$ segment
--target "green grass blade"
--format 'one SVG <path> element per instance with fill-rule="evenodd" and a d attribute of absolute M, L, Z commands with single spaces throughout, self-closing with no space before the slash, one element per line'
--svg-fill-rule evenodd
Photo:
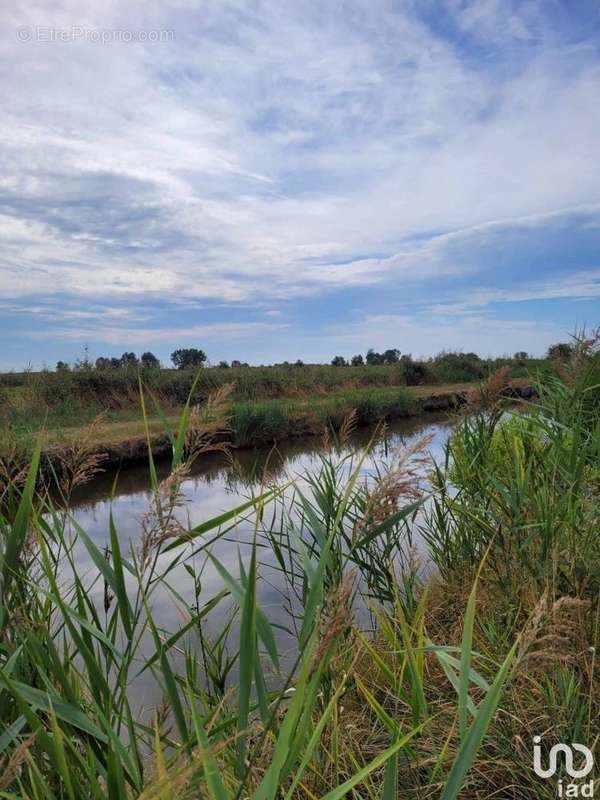
<path fill-rule="evenodd" d="M 250 509 L 256 508 L 261 504 L 271 500 L 284 489 L 271 489 L 257 497 L 251 499 L 231 510 L 213 518 L 192 528 L 181 536 L 175 539 L 167 546 L 163 548 L 162 552 L 167 552 L 173 549 L 181 546 L 191 541 L 209 531 L 213 530 L 234 519 Z"/>
<path fill-rule="evenodd" d="M 335 707 L 338 700 L 346 686 L 345 681 L 342 681 L 334 694 L 331 698 L 313 731 L 307 745 L 300 763 L 294 772 L 294 778 L 290 787 L 285 796 L 285 800 L 293 800 L 294 793 L 305 771 L 316 748 L 320 741 L 326 725 Z"/>
<path fill-rule="evenodd" d="M 459 677 L 459 685 L 458 689 L 459 703 L 458 711 L 459 717 L 459 729 L 461 740 L 463 740 L 466 734 L 468 722 L 470 674 L 474 624 L 476 605 L 476 582 L 475 582 L 470 593 L 464 618 Z"/>
<path fill-rule="evenodd" d="M 388 761 L 386 765 L 384 783 L 382 795 L 382 800 L 397 800 L 398 764 L 398 756 L 394 754 Z"/>
<path fill-rule="evenodd" d="M 127 637 L 131 639 L 132 631 L 131 617 L 133 613 L 129 601 L 126 589 L 120 546 L 111 508 L 109 519 L 109 528 L 111 551 L 113 561 L 114 589 L 122 623 Z"/>
<path fill-rule="evenodd" d="M 256 644 L 257 639 L 256 632 L 256 540 L 253 544 L 247 586 L 243 601 L 240 629 L 239 686 L 238 729 L 236 772 L 239 778 L 243 778 L 245 771 L 246 737 L 246 730 L 248 726 L 252 683 L 254 671 L 254 662 L 257 657 Z"/>
<path fill-rule="evenodd" d="M 13 693 L 20 696 L 32 709 L 47 712 L 53 710 L 56 715 L 70 725 L 92 736 L 102 742 L 107 743 L 109 737 L 78 708 L 64 701 L 60 697 L 16 681 L 9 681 L 4 677 L 5 682 Z"/>
<path fill-rule="evenodd" d="M 356 786 L 365 780 L 371 773 L 380 768 L 415 736 L 422 730 L 423 724 L 414 728 L 399 739 L 392 745 L 376 757 L 367 765 L 361 769 L 353 776 L 338 787 L 322 796 L 321 800 L 341 800 Z"/>
<path fill-rule="evenodd" d="M 27 534 L 30 519 L 33 512 L 33 503 L 41 450 L 41 442 L 38 441 L 31 458 L 25 483 L 13 523 L 7 529 L 8 534 L 4 546 L 1 568 L 0 603 L 0 630 L 6 621 L 6 610 L 5 605 L 9 589 L 17 570 L 21 553 Z"/>
<path fill-rule="evenodd" d="M 175 468 L 181 464 L 183 460 L 186 436 L 188 431 L 190 417 L 192 409 L 192 398 L 202 373 L 200 369 L 193 382 L 187 397 L 185 405 L 181 413 L 179 421 L 178 429 L 173 449 L 172 468 Z"/>
<path fill-rule="evenodd" d="M 150 472 L 151 482 L 153 489 L 157 490 L 159 483 L 158 476 L 152 450 L 152 444 L 148 417 L 145 402 L 144 389 L 140 375 L 138 375 L 138 387 L 143 420 L 147 444 L 148 458 Z"/>
<path fill-rule="evenodd" d="M 275 668 L 279 671 L 280 666 L 277 647 L 271 626 L 265 614 L 255 602 L 255 622 L 258 634 L 266 649 Z M 231 593 L 242 609 L 246 600 L 248 590 L 243 587 L 212 554 L 209 554 L 211 561 L 222 578 Z"/>
<path fill-rule="evenodd" d="M 399 735 L 399 726 L 391 716 L 387 712 L 371 692 L 365 685 L 358 675 L 354 675 L 354 680 L 357 687 L 363 696 L 382 724 L 387 728 L 391 735 L 395 738 Z"/>
<path fill-rule="evenodd" d="M 477 709 L 477 714 L 464 738 L 445 785 L 441 800 L 455 800 L 458 796 L 465 777 L 472 765 L 478 750 L 500 701 L 506 678 L 518 645 L 518 640 L 510 650 L 486 696 Z"/>

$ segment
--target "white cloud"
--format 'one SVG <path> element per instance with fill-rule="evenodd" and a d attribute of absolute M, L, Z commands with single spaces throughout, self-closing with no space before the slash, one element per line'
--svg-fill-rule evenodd
<path fill-rule="evenodd" d="M 281 299 L 343 286 L 366 286 L 396 277 L 424 280 L 476 270 L 479 265 L 449 256 L 448 241 L 456 236 L 475 242 L 494 225 L 535 225 L 557 213 L 600 203 L 600 67 L 585 46 L 564 48 L 548 32 L 540 4 L 512 5 L 490 0 L 448 3 L 457 26 L 465 33 L 493 43 L 496 32 L 518 44 L 536 36 L 537 47 L 512 53 L 500 65 L 467 59 L 451 40 L 434 35 L 409 5 L 349 3 L 343 16 L 334 4 L 211 2 L 202 5 L 166 3 L 154 7 L 139 3 L 29 2 L 1 11 L 4 102 L 0 111 L 0 142 L 4 197 L 0 229 L 5 243 L 0 264 L 0 290 L 5 298 L 63 294 L 115 298 L 156 295 L 232 301 Z M 18 43 L 13 32 L 20 25 L 174 29 L 173 44 Z"/>
<path fill-rule="evenodd" d="M 286 328 L 285 324 L 254 322 L 223 322 L 181 326 L 158 326 L 150 328 L 127 328 L 103 324 L 53 329 L 52 335 L 62 339 L 85 343 L 91 341 L 117 345 L 127 342 L 132 346 L 144 346 L 148 343 L 176 343 L 186 340 L 219 341 L 249 336 L 253 334 L 280 330 Z M 48 332 L 40 331 L 32 335 L 38 337 L 44 337 Z"/>
<path fill-rule="evenodd" d="M 427 308 L 428 313 L 442 315 L 460 315 L 482 309 L 493 303 L 510 303 L 539 300 L 552 300 L 569 299 L 576 300 L 600 298 L 600 269 L 587 271 L 573 272 L 569 276 L 556 279 L 551 279 L 544 282 L 528 282 L 520 288 L 503 289 L 491 288 L 475 288 L 470 290 L 464 302 L 435 303 Z"/>
<path fill-rule="evenodd" d="M 428 357 L 444 350 L 475 351 L 483 357 L 510 354 L 525 349 L 534 355 L 542 355 L 553 342 L 564 340 L 567 334 L 559 324 L 524 319 L 512 320 L 497 319 L 485 314 L 458 317 L 449 321 L 432 317 L 421 317 L 405 315 L 367 315 L 355 324 L 331 328 L 327 336 L 327 352 L 323 352 L 322 359 L 335 350 L 350 355 L 355 352 L 364 352 L 366 346 L 381 350 L 395 346 L 404 353 L 410 353 L 415 357 Z"/>

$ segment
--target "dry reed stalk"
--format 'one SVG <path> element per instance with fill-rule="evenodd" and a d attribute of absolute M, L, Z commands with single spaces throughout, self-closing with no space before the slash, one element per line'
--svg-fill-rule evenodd
<path fill-rule="evenodd" d="M 198 405 L 194 406 L 191 412 L 185 442 L 186 463 L 191 464 L 200 454 L 208 452 L 221 452 L 228 454 L 232 446 L 230 439 L 232 431 L 231 424 L 230 396 L 234 388 L 234 383 L 225 384 L 209 395 L 208 399 L 202 406 Z"/>
<path fill-rule="evenodd" d="M 466 405 L 465 409 L 465 413 L 471 413 L 474 408 L 483 410 L 493 408 L 496 406 L 506 390 L 510 385 L 510 368 L 506 366 L 501 368 L 494 373 L 475 390 L 469 393 L 469 401 Z"/>
<path fill-rule="evenodd" d="M 530 632 L 534 630 L 533 625 L 529 624 L 522 645 L 523 661 L 529 669 L 539 668 L 544 669 L 557 662 L 576 664 L 580 661 L 581 654 L 587 650 L 584 616 L 590 607 L 590 601 L 575 597 L 564 596 L 556 600 L 548 609 L 546 593 L 539 602 L 533 615 L 536 619 L 535 634 Z M 537 632 L 541 627 L 545 631 L 538 637 Z M 542 604 L 546 606 L 540 613 L 539 609 Z"/>
<path fill-rule="evenodd" d="M 338 439 L 340 447 L 344 447 L 348 444 L 349 440 L 357 425 L 357 409 L 352 409 L 343 419 L 338 435 Z"/>
<path fill-rule="evenodd" d="M 330 648 L 334 641 L 351 627 L 353 622 L 353 614 L 351 604 L 352 593 L 357 573 L 353 571 L 344 576 L 340 583 L 331 591 L 324 604 L 324 610 L 319 623 L 320 633 L 319 641 L 312 660 L 311 669 L 314 671 Z"/>
<path fill-rule="evenodd" d="M 189 473 L 189 468 L 187 464 L 182 464 L 177 467 L 160 483 L 152 495 L 149 511 L 144 514 L 141 520 L 142 533 L 138 553 L 143 570 L 148 566 L 153 552 L 166 540 L 179 537 L 184 534 L 185 529 L 176 517 L 177 511 L 183 507 L 185 501 L 181 488 L 182 482 Z"/>
<path fill-rule="evenodd" d="M 1 763 L 0 786 L 0 791 L 3 792 L 8 789 L 21 772 L 21 767 L 26 760 L 37 734 L 33 733 L 32 735 L 25 739 L 14 749 L 9 757 Z"/>
<path fill-rule="evenodd" d="M 10 429 L 3 435 L 2 450 L 0 457 L 0 489 L 10 485 L 20 488 L 25 484 L 30 462 L 30 455 L 23 446 L 19 445 L 16 435 Z"/>
<path fill-rule="evenodd" d="M 363 537 L 369 527 L 379 525 L 396 512 L 401 500 L 415 501 L 422 495 L 421 483 L 425 476 L 425 469 L 431 462 L 428 448 L 432 440 L 433 435 L 427 435 L 416 440 L 410 445 L 399 450 L 395 467 L 384 475 L 376 479 L 374 487 L 369 490 L 367 500 L 362 519 L 355 523 L 353 533 L 353 540 Z"/>
<path fill-rule="evenodd" d="M 97 473 L 102 471 L 101 464 L 106 458 L 106 453 L 99 451 L 94 443 L 95 434 L 105 415 L 101 413 L 90 424 L 82 428 L 72 442 L 58 452 L 60 486 L 67 498 L 76 487 L 86 483 L 94 477 Z"/>

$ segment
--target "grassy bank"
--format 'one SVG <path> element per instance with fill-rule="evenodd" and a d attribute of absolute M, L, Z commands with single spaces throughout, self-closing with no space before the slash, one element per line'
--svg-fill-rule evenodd
<path fill-rule="evenodd" d="M 6 797 L 111 798 L 363 798 L 555 798 L 557 782 L 538 778 L 532 770 L 532 737 L 542 735 L 544 752 L 558 742 L 582 742 L 594 748 L 600 709 L 599 647 L 600 513 L 600 361 L 582 349 L 561 377 L 541 382 L 539 399 L 526 415 L 508 416 L 492 382 L 450 442 L 445 462 L 435 466 L 427 505 L 421 483 L 427 442 L 399 453 L 365 482 L 362 454 L 324 456 L 319 472 L 287 487 L 264 486 L 261 495 L 227 515 L 187 526 L 180 491 L 186 472 L 186 418 L 174 442 L 171 477 L 153 485 L 154 498 L 131 548 L 119 537 L 119 519 L 113 520 L 105 553 L 44 496 L 35 496 L 36 453 L 24 489 L 7 493 L 1 533 L 0 678 L 0 757 L 4 759 L 0 789 Z M 281 622 L 257 598 L 275 569 L 287 619 L 284 627 L 296 646 L 285 654 L 278 646 Z M 159 687 L 164 702 L 141 715 L 130 691 L 140 673 Z M 224 603 L 232 603 L 237 615 L 229 639 L 207 635 L 207 620 Z M 215 556 L 214 543 L 233 538 L 243 518 L 251 536 L 227 564 Z M 158 595 L 170 595 L 180 622 L 170 630 L 161 629 L 153 612 Z M 424 537 L 435 568 L 429 580 L 417 566 L 413 544 Z M 202 566 L 208 559 L 220 580 L 206 595 Z M 82 574 L 73 554 L 82 547 L 91 566 Z M 366 605 L 371 611 L 369 623 L 355 613 Z"/>
<path fill-rule="evenodd" d="M 237 447 L 268 445 L 290 438 L 323 434 L 325 430 L 338 430 L 349 413 L 354 412 L 354 424 L 361 426 L 404 417 L 417 413 L 427 401 L 444 409 L 451 409 L 460 397 L 473 390 L 472 384 L 455 384 L 438 387 L 391 387 L 355 389 L 308 398 L 301 397 L 251 401 L 234 401 L 235 393 L 226 386 L 220 390 L 227 393 L 226 409 L 220 411 L 227 416 L 227 437 Z M 146 430 L 154 437 L 160 437 L 167 430 L 176 428 L 181 409 L 163 408 L 156 402 L 147 399 L 147 415 L 145 419 L 140 415 L 138 395 L 138 407 L 106 411 L 95 417 L 91 407 L 74 418 L 50 414 L 42 421 L 23 418 L 7 426 L 4 441 L 0 448 L 0 459 L 8 460 L 12 455 L 18 462 L 25 453 L 30 453 L 43 425 L 45 448 L 49 452 L 64 447 L 77 447 L 99 451 L 104 448 L 110 460 L 127 459 L 125 448 L 120 457 L 117 448 L 140 443 L 139 452 L 144 459 Z"/>
<path fill-rule="evenodd" d="M 370 389 L 439 387 L 443 385 L 481 381 L 504 366 L 512 378 L 524 377 L 550 368 L 547 361 L 530 359 L 524 362 L 509 359 L 473 360 L 459 354 L 447 354 L 438 360 L 354 367 L 336 367 L 321 365 L 277 367 L 203 368 L 198 376 L 197 370 L 126 369 L 81 369 L 70 371 L 9 374 L 0 375 L 0 420 L 17 428 L 39 428 L 45 420 L 53 428 L 83 424 L 102 412 L 115 413 L 137 412 L 140 376 L 149 393 L 156 397 L 165 408 L 181 408 L 193 390 L 192 403 L 201 403 L 222 386 L 234 384 L 233 400 L 240 403 L 282 399 L 298 400 Z"/>
<path fill-rule="evenodd" d="M 29 452 L 40 430 L 44 428 L 48 446 L 80 444 L 114 447 L 145 435 L 139 405 L 141 385 L 148 398 L 147 423 L 152 433 L 157 434 L 174 423 L 184 404 L 201 405 L 217 392 L 227 389 L 231 408 L 231 434 L 237 446 L 261 445 L 296 436 L 321 434 L 325 428 L 337 429 L 345 415 L 355 409 L 357 425 L 372 424 L 418 412 L 422 398 L 467 391 L 475 387 L 495 364 L 507 362 L 503 368 L 508 380 L 526 371 L 523 363 L 512 359 L 483 361 L 474 356 L 448 353 L 430 361 L 354 367 L 311 365 L 279 367 L 205 368 L 199 370 L 123 369 L 99 369 L 83 368 L 71 371 L 25 373 L 0 376 L 0 459 L 20 458 L 20 454 Z M 527 366 L 547 372 L 550 368 L 546 362 L 528 359 Z M 455 376 L 452 381 L 440 382 L 442 376 Z M 420 385 L 407 385 L 411 375 Z"/>

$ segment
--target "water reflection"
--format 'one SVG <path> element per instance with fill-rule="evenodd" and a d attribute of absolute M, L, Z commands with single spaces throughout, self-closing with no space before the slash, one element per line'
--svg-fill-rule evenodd
<path fill-rule="evenodd" d="M 284 479 L 290 474 L 301 474 L 316 467 L 320 456 L 324 451 L 324 443 L 318 436 L 282 442 L 272 448 L 233 450 L 231 460 L 219 453 L 203 455 L 193 466 L 191 473 L 184 485 L 186 496 L 190 501 L 218 496 L 219 510 L 225 510 L 236 503 L 236 498 L 246 498 L 260 483 L 267 468 L 271 479 Z M 120 517 L 120 511 L 130 518 L 131 512 L 147 510 L 150 495 L 148 466 L 143 465 L 116 472 L 102 472 L 91 482 L 75 491 L 72 498 L 71 506 L 78 521 L 92 524 L 97 521 L 99 534 L 102 522 L 107 521 L 113 488 L 117 487 L 112 500 L 113 514 Z M 453 419 L 446 414 L 430 414 L 425 417 L 403 419 L 389 424 L 386 437 L 375 449 L 371 460 L 384 458 L 386 450 L 391 450 L 403 443 L 408 444 L 418 437 L 431 434 L 433 438 L 430 449 L 434 458 L 441 456 Z M 351 435 L 346 451 L 361 449 L 369 443 L 374 433 L 373 428 L 360 428 Z M 162 462 L 157 465 L 159 477 L 164 478 L 168 473 L 168 463 Z"/>
<path fill-rule="evenodd" d="M 260 490 L 261 482 L 267 471 L 271 482 L 306 476 L 318 470 L 325 445 L 318 437 L 282 443 L 275 449 L 257 449 L 234 452 L 232 462 L 220 454 L 202 456 L 183 483 L 182 489 L 185 502 L 180 511 L 180 521 L 185 525 L 194 526 L 238 505 Z M 109 518 L 112 513 L 123 552 L 139 547 L 143 515 L 147 513 L 151 502 L 148 467 L 126 469 L 119 474 L 102 474 L 72 497 L 71 511 L 74 524 L 81 526 L 100 548 L 107 545 L 109 537 Z M 182 625 L 181 603 L 176 596 L 193 603 L 195 597 L 194 572 L 201 586 L 199 601 L 205 603 L 223 588 L 223 581 L 204 551 L 177 568 L 169 577 L 169 585 L 161 586 L 153 595 L 153 614 L 157 623 L 166 630 L 174 630 Z M 429 415 L 425 418 L 403 420 L 390 425 L 383 440 L 379 442 L 361 466 L 367 476 L 401 444 L 409 444 L 423 435 L 431 435 L 430 453 L 439 460 L 453 423 L 447 415 Z M 294 653 L 295 637 L 284 632 L 290 624 L 282 582 L 272 550 L 264 546 L 260 551 L 261 578 L 258 590 L 259 603 L 273 623 L 280 625 L 278 644 L 282 653 Z M 237 578 L 239 571 L 239 557 L 245 562 L 253 530 L 253 523 L 241 517 L 229 532 L 211 547 L 212 554 Z M 231 617 L 232 603 L 227 600 L 219 604 L 207 619 L 203 635 L 216 638 Z M 136 698 L 146 708 L 160 701 L 155 684 L 147 673 L 136 688 Z M 339 457 L 361 449 L 370 442 L 374 430 L 361 429 L 354 432 Z M 74 551 L 80 575 L 95 574 L 95 569 L 83 544 L 78 542 Z M 102 587 L 98 581 L 91 593 L 101 602 Z M 167 477 L 168 464 L 159 465 L 159 477 Z"/>

